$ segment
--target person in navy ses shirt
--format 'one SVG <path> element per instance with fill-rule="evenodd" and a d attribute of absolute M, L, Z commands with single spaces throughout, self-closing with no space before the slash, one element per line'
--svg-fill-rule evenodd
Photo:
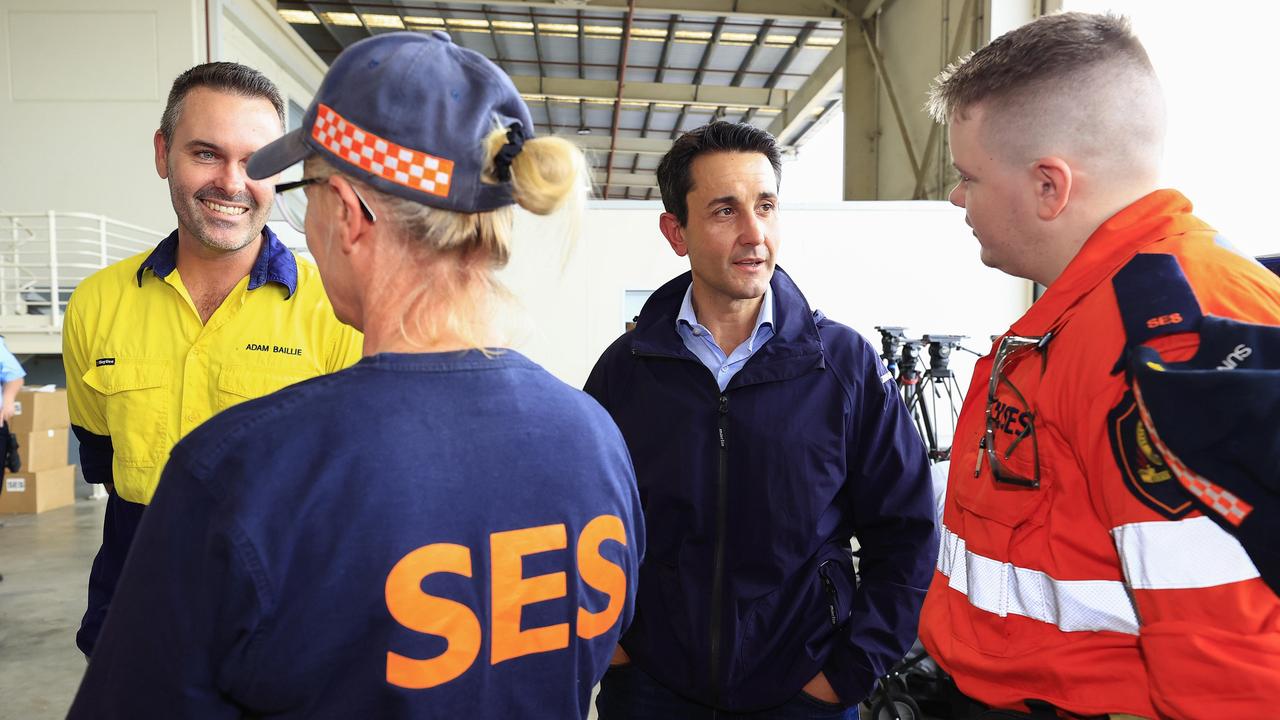
<path fill-rule="evenodd" d="M 601 720 L 740 717 L 788 719 L 857 718 L 855 706 L 910 648 L 939 548 L 926 452 L 889 375 L 866 339 L 812 309 L 792 279 L 776 265 L 781 238 L 779 150 L 773 137 L 752 125 L 715 122 L 678 137 L 656 171 L 665 209 L 658 226 L 676 254 L 689 259 L 691 270 L 654 292 L 639 314 L 637 325 L 603 352 L 585 387 L 616 420 L 632 452 L 647 524 L 649 553 L 642 571 L 635 619 L 602 683 L 597 705 Z M 860 545 L 857 577 L 849 542 L 854 536 Z"/>
<path fill-rule="evenodd" d="M 584 159 L 562 138 L 533 138 L 529 112 L 509 78 L 481 55 L 453 44 L 447 34 L 385 33 L 352 45 L 333 63 L 300 129 L 256 152 L 247 165 L 250 176 L 263 179 L 305 160 L 303 180 L 279 185 L 288 216 L 300 221 L 338 318 L 364 332 L 364 358 L 352 367 L 237 406 L 202 425 L 176 446 L 125 567 L 115 602 L 70 713 L 70 718 L 586 718 L 591 697 L 631 616 L 644 540 L 643 519 L 626 444 L 606 412 L 587 395 L 562 383 L 529 359 L 490 343 L 490 311 L 500 293 L 494 274 L 509 258 L 513 203 L 542 215 L 581 201 Z"/>

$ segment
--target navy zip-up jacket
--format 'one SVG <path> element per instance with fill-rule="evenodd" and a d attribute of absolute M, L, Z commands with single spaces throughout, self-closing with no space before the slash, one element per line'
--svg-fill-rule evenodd
<path fill-rule="evenodd" d="M 683 345 L 675 321 L 691 274 L 679 276 L 654 293 L 643 308 L 635 329 L 615 341 L 600 358 L 584 388 L 610 412 L 628 444 L 635 467 L 648 536 L 634 622 L 620 644 L 639 667 L 676 693 L 731 712 L 761 710 L 785 703 L 821 670 L 846 704 L 858 703 L 914 642 L 921 605 L 936 562 L 938 542 L 928 464 L 924 446 L 873 347 L 856 332 L 813 311 L 793 281 L 779 268 L 774 273 L 775 336 L 747 361 L 722 394 L 711 372 Z M 860 544 L 857 581 L 849 547 L 854 535 Z"/>

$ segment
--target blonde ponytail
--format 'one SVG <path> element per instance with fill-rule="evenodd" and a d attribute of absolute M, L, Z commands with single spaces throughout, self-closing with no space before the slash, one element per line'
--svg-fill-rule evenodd
<path fill-rule="evenodd" d="M 441 337 L 452 338 L 481 351 L 492 344 L 491 325 L 499 307 L 510 304 L 513 300 L 494 273 L 508 263 L 514 212 L 510 206 L 484 212 L 466 213 L 436 208 L 378 190 L 362 180 L 340 172 L 325 159 L 315 156 L 307 160 L 305 175 L 318 178 L 340 173 L 378 209 L 378 224 L 389 228 L 388 235 L 403 254 L 402 264 L 416 268 L 422 281 L 411 293 L 412 314 L 401 322 L 401 335 L 411 343 L 426 346 Z M 576 146 L 560 137 L 537 137 L 526 141 L 510 167 L 513 198 L 524 209 L 541 216 L 563 211 L 567 221 L 565 259 L 577 241 L 583 204 L 589 191 L 586 157 Z M 493 159 L 507 141 L 505 128 L 493 131 L 485 140 L 486 163 L 482 179 L 496 184 Z"/>
<path fill-rule="evenodd" d="M 549 215 L 568 203 L 580 204 L 589 186 L 586 162 L 581 150 L 564 138 L 553 136 L 531 138 L 524 142 L 522 151 L 514 158 L 510 169 L 513 199 L 525 210 L 538 215 Z M 486 181 L 497 182 L 493 159 L 507 142 L 507 129 L 498 127 L 487 136 L 485 145 L 487 161 L 484 173 Z"/>

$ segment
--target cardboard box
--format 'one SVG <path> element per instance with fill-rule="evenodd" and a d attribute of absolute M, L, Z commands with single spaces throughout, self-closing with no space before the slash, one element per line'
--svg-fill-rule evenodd
<path fill-rule="evenodd" d="M 65 428 L 58 428 L 22 434 L 17 436 L 19 444 L 19 454 L 22 461 L 21 472 L 35 472 L 63 467 L 68 463 L 68 442 L 69 430 Z"/>
<path fill-rule="evenodd" d="M 35 472 L 6 473 L 3 482 L 3 491 L 0 491 L 0 514 L 39 513 L 74 504 L 75 467 L 69 465 L 53 469 Z"/>
<path fill-rule="evenodd" d="M 16 413 L 9 421 L 11 434 L 21 435 L 41 430 L 68 428 L 70 423 L 65 389 L 58 389 L 51 392 L 37 391 L 29 391 L 24 389 L 18 393 L 15 407 Z"/>

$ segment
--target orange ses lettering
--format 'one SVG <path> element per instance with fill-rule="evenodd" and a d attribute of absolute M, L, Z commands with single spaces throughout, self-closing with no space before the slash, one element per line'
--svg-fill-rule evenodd
<path fill-rule="evenodd" d="M 605 609 L 594 614 L 581 607 L 577 611 L 577 635 L 584 639 L 592 639 L 608 631 L 616 622 L 622 612 L 626 589 L 626 576 L 621 567 L 604 559 L 598 550 L 604 540 L 613 540 L 625 546 L 626 542 L 625 528 L 618 517 L 610 515 L 601 515 L 592 520 L 580 534 L 577 551 L 579 572 L 585 584 L 608 595 L 609 603 Z"/>
<path fill-rule="evenodd" d="M 563 649 L 569 646 L 568 622 L 521 631 L 521 614 L 524 606 L 565 596 L 567 587 L 564 571 L 523 579 L 523 556 L 567 548 L 566 530 L 564 523 L 504 532 L 490 534 L 492 581 L 491 608 L 491 663 L 495 665 L 503 661 L 526 655 Z"/>
<path fill-rule="evenodd" d="M 439 572 L 454 573 L 468 578 L 472 576 L 470 550 L 464 545 L 438 543 L 414 550 L 399 561 L 388 575 L 385 592 L 387 606 L 393 618 L 402 625 L 416 631 L 446 638 L 449 647 L 441 655 L 425 660 L 411 659 L 389 651 L 387 658 L 387 679 L 390 684 L 412 689 L 424 689 L 438 685 L 458 677 L 472 665 L 479 652 L 481 637 L 481 628 L 475 615 L 466 605 L 450 600 L 429 595 L 422 591 L 421 582 L 425 576 Z"/>
<path fill-rule="evenodd" d="M 399 560 L 387 576 L 385 594 L 388 610 L 399 624 L 414 631 L 443 638 L 448 645 L 442 654 L 426 659 L 410 658 L 391 651 L 387 653 L 387 682 L 408 689 L 427 689 L 453 680 L 465 673 L 478 658 L 483 630 L 474 609 L 462 603 L 424 593 L 421 582 L 433 573 L 449 573 L 472 578 L 472 549 L 458 544 L 436 543 L 416 549 Z M 564 523 L 490 533 L 491 590 L 490 601 L 491 665 L 530 654 L 560 650 L 570 646 L 569 622 L 521 630 L 521 619 L 524 606 L 567 596 L 567 577 L 564 571 L 524 578 L 524 557 L 567 548 L 567 531 Z M 609 597 L 606 608 L 596 613 L 579 606 L 576 613 L 576 635 L 587 640 L 600 636 L 614 626 L 621 615 L 627 591 L 627 578 L 624 569 L 601 555 L 601 545 L 610 539 L 626 547 L 626 534 L 622 519 L 613 515 L 598 515 L 581 530 L 576 547 L 577 571 L 584 584 Z"/>
<path fill-rule="evenodd" d="M 1181 323 L 1184 317 L 1179 313 L 1174 313 L 1148 319 L 1146 324 L 1149 329 L 1153 329 L 1167 325 Z"/>

